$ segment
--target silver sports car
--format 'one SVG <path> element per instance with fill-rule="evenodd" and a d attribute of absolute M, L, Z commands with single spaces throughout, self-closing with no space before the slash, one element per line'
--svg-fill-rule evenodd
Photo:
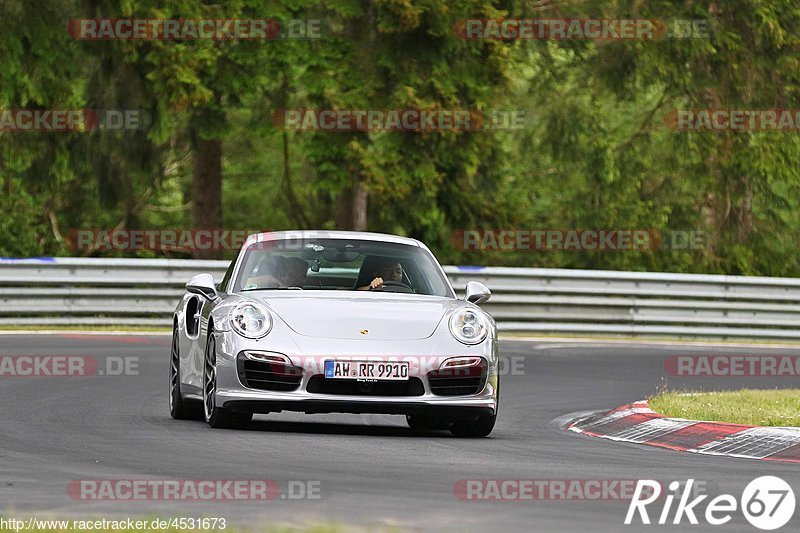
<path fill-rule="evenodd" d="M 170 373 L 170 411 L 174 419 L 191 418 L 202 412 L 207 423 L 216 428 L 245 427 L 255 414 L 286 410 L 310 413 L 373 413 L 405 415 L 412 430 L 449 429 L 455 436 L 480 437 L 491 433 L 497 416 L 499 387 L 496 324 L 478 305 L 490 298 L 490 292 L 482 283 L 468 282 L 464 299 L 458 299 L 437 260 L 424 244 L 414 239 L 381 234 L 337 231 L 261 233 L 249 237 L 217 286 L 209 273 L 192 277 L 174 315 Z"/>

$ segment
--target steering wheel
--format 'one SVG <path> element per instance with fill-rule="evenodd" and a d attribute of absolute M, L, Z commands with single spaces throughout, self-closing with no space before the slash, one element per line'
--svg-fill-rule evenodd
<path fill-rule="evenodd" d="M 398 291 L 396 292 L 407 292 L 411 293 L 414 292 L 413 288 L 406 283 L 392 280 L 384 281 L 383 286 L 372 289 L 370 290 L 376 290 L 380 291 L 388 287 L 396 287 L 406 290 Z"/>

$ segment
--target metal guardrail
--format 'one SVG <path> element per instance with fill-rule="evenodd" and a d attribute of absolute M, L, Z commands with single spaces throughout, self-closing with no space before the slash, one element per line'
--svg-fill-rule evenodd
<path fill-rule="evenodd" d="M 774 339 L 800 339 L 800 279 L 709 275 L 496 267 L 448 267 L 444 269 L 458 292 L 471 280 L 481 281 L 491 288 L 494 296 L 483 307 L 496 318 L 500 331 L 536 334 L 600 335 Z M 196 273 L 207 272 L 220 280 L 228 263 L 224 261 L 45 258 L 0 261 L 0 325 L 34 326 L 91 324 L 166 326 L 187 280 Z"/>

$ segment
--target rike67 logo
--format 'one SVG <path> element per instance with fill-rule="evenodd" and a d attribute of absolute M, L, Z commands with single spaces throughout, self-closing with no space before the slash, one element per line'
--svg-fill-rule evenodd
<path fill-rule="evenodd" d="M 794 492 L 789 484 L 779 477 L 771 476 L 762 476 L 750 482 L 744 490 L 739 500 L 729 494 L 718 495 L 703 505 L 708 495 L 701 495 L 691 499 L 694 479 L 690 479 L 684 484 L 674 481 L 669 484 L 667 496 L 662 498 L 662 485 L 654 480 L 639 480 L 625 519 L 625 524 L 630 525 L 638 520 L 647 525 L 652 524 L 649 512 L 655 512 L 651 519 L 660 525 L 671 523 L 675 525 L 688 523 L 694 525 L 699 523 L 698 516 L 710 525 L 722 525 L 731 521 L 735 512 L 739 509 L 750 524 L 761 530 L 775 530 L 785 525 L 793 516 L 796 504 Z M 658 514 L 656 502 L 660 504 L 663 499 L 663 506 Z"/>

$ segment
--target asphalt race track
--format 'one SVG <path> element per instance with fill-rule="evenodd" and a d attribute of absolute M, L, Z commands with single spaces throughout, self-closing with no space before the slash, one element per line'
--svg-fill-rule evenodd
<path fill-rule="evenodd" d="M 453 484 L 462 479 L 654 480 L 703 480 L 711 493 L 739 495 L 750 480 L 763 475 L 777 475 L 789 482 L 800 497 L 800 465 L 694 455 L 585 437 L 561 430 L 555 420 L 567 414 L 610 408 L 644 398 L 666 382 L 672 387 L 699 386 L 710 389 L 796 386 L 796 379 L 766 378 L 697 378 L 693 381 L 664 376 L 664 358 L 678 354 L 797 354 L 789 349 L 601 343 L 504 341 L 501 349 L 508 375 L 502 377 L 500 418 L 492 436 L 484 439 L 456 439 L 446 431 L 413 436 L 402 417 L 390 416 L 274 414 L 256 417 L 248 431 L 213 430 L 200 421 L 172 421 L 167 404 L 169 336 L 0 335 L 0 355 L 82 355 L 103 358 L 138 357 L 138 375 L 73 377 L 0 377 L 0 515 L 64 517 L 193 516 L 225 517 L 230 525 L 338 523 L 342 525 L 389 526 L 422 531 L 611 531 L 686 530 L 690 527 L 622 526 L 629 501 L 462 501 L 454 495 Z M 165 501 L 84 501 L 70 497 L 66 489 L 73 479 L 273 479 L 285 487 L 289 481 L 319 481 L 321 499 L 219 502 Z M 702 523 L 691 531 L 756 531 L 739 512 L 728 525 L 713 527 Z M 787 527 L 796 531 L 800 520 L 796 514 Z"/>

